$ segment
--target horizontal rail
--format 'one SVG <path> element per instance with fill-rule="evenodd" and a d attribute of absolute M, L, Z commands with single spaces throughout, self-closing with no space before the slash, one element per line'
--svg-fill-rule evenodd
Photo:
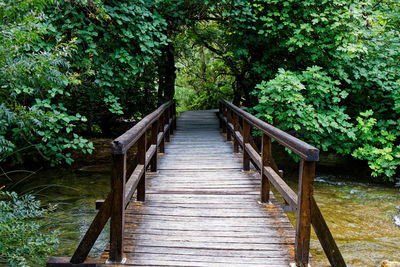
<path fill-rule="evenodd" d="M 250 161 L 261 172 L 261 189 L 260 194 L 262 202 L 268 202 L 269 198 L 270 185 L 271 183 L 282 196 L 287 204 L 297 212 L 296 221 L 295 258 L 297 266 L 307 266 L 309 259 L 310 229 L 312 225 L 328 259 L 333 266 L 347 266 L 325 221 L 313 196 L 313 184 L 315 173 L 315 161 L 319 161 L 319 150 L 312 146 L 257 118 L 222 98 L 218 116 L 223 133 L 226 133 L 226 137 L 229 142 L 233 138 L 233 142 L 236 153 L 241 146 L 243 153 L 243 170 L 249 170 Z M 299 180 L 299 190 L 297 195 L 283 180 L 281 171 L 279 171 L 272 156 L 271 145 L 271 137 L 279 143 L 292 151 L 300 157 Z M 262 132 L 262 145 L 261 150 L 258 149 L 251 135 L 251 125 Z"/>
<path fill-rule="evenodd" d="M 223 104 L 225 105 L 235 113 L 244 119 L 248 122 L 253 126 L 257 128 L 264 133 L 273 138 L 278 142 L 295 153 L 295 154 L 304 159 L 308 161 L 319 161 L 319 150 L 303 141 L 273 126 L 259 119 L 247 112 L 237 107 L 231 103 L 224 99 L 222 99 Z"/>
<path fill-rule="evenodd" d="M 71 259 L 53 257 L 47 262 L 47 266 L 92 266 L 92 260 L 88 261 L 87 258 L 88 254 L 108 220 L 111 218 L 110 239 L 110 245 L 109 262 L 121 263 L 123 254 L 124 236 L 125 210 L 135 192 L 137 192 L 137 200 L 141 201 L 145 201 L 145 180 L 147 168 L 151 166 L 151 171 L 157 171 L 157 151 L 164 152 L 164 143 L 169 141 L 170 136 L 176 128 L 176 106 L 175 101 L 171 100 L 164 104 L 147 116 L 126 132 L 117 138 L 111 143 L 112 165 L 112 187 L 110 192 L 105 200 L 96 200 L 96 207 L 99 211 L 80 243 Z M 134 146 L 137 143 L 137 152 L 128 163 L 127 159 L 128 155 L 128 150 Z M 93 266 L 97 266 L 95 262 Z"/>
<path fill-rule="evenodd" d="M 138 140 L 148 129 L 164 112 L 167 109 L 175 102 L 170 100 L 148 115 L 126 132 L 117 138 L 112 142 L 112 154 L 123 154 L 138 141 Z"/>

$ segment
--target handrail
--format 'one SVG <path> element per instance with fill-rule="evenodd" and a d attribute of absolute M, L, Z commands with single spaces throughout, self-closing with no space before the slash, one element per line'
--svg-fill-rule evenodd
<path fill-rule="evenodd" d="M 170 100 L 148 115 L 129 130 L 117 138 L 111 143 L 112 165 L 111 190 L 106 199 L 96 201 L 96 209 L 99 210 L 86 233 L 71 258 L 61 258 L 53 257 L 47 262 L 47 266 L 73 266 L 84 263 L 91 249 L 108 220 L 111 219 L 110 240 L 110 246 L 108 262 L 119 263 L 123 262 L 124 233 L 125 219 L 125 211 L 134 192 L 137 192 L 136 196 L 138 201 L 145 201 L 145 195 L 146 169 L 150 166 L 152 172 L 157 171 L 157 151 L 164 153 L 165 142 L 169 141 L 170 136 L 176 128 L 176 104 L 174 100 Z M 137 152 L 132 161 L 128 163 L 127 159 L 128 151 L 137 143 Z M 147 137 L 151 131 L 150 138 Z"/>
<path fill-rule="evenodd" d="M 296 218 L 295 259 L 297 266 L 307 266 L 309 259 L 309 252 L 311 225 L 312 225 L 323 249 L 332 266 L 347 266 L 313 196 L 313 183 L 315 175 L 315 162 L 319 160 L 319 151 L 318 149 L 263 121 L 236 106 L 224 99 L 221 99 L 218 115 L 220 122 L 220 127 L 230 142 L 233 136 L 234 151 L 238 153 L 241 146 L 243 153 L 243 170 L 247 171 L 250 170 L 250 160 L 260 172 L 261 176 L 261 190 L 260 192 L 261 202 L 265 203 L 269 202 L 270 184 L 272 184 L 283 197 L 288 204 L 297 211 Z M 278 169 L 272 156 L 271 145 L 271 137 L 279 143 L 293 152 L 300 157 L 298 195 L 288 186 L 282 178 L 282 175 Z M 255 143 L 251 135 L 251 125 L 262 132 L 262 147 L 260 152 Z"/>
<path fill-rule="evenodd" d="M 297 138 L 259 119 L 247 112 L 237 107 L 231 103 L 224 99 L 220 100 L 234 112 L 241 117 L 245 118 L 251 125 L 259 129 L 264 133 L 275 139 L 278 142 L 288 148 L 296 154 L 302 158 L 308 161 L 319 161 L 319 150 L 316 148 Z"/>

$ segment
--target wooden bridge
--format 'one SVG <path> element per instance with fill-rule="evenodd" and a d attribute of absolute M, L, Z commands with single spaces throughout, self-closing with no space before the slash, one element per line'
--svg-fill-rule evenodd
<path fill-rule="evenodd" d="M 225 100 L 221 100 L 220 111 L 191 111 L 182 113 L 177 121 L 175 114 L 175 103 L 171 101 L 163 105 L 113 142 L 112 189 L 105 200 L 96 201 L 96 207 L 99 211 L 72 257 L 51 257 L 46 266 L 117 266 L 126 265 L 159 266 L 300 266 L 315 265 L 309 253 L 310 233 L 312 225 L 332 266 L 346 266 L 344 261 L 313 197 L 313 182 L 316 162 L 319 158 L 319 150 L 260 120 Z M 300 156 L 299 173 L 299 189 L 298 196 L 285 182 L 271 155 L 271 138 Z M 99 259 L 86 258 L 108 219 L 111 219 L 110 244 Z M 295 230 L 269 190 L 271 183 L 297 213 Z M 261 147 L 256 146 L 251 130 L 259 130 L 262 135 Z"/>

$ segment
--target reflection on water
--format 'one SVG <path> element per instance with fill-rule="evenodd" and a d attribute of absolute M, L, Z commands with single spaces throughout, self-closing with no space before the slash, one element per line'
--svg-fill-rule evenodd
<path fill-rule="evenodd" d="M 17 188 L 14 190 L 21 192 L 32 189 L 32 192 L 37 192 L 42 204 L 57 205 L 56 212 L 52 213 L 55 219 L 55 228 L 61 231 L 60 241 L 59 256 L 72 256 L 76 248 L 89 226 L 97 212 L 95 209 L 95 200 L 105 198 L 109 192 L 110 188 L 110 175 L 108 166 L 99 166 L 80 170 L 70 170 L 62 169 L 43 171 L 32 177 L 23 187 Z M 99 257 L 109 240 L 109 225 L 107 224 L 93 248 L 89 256 L 92 257 Z M 42 191 L 41 185 L 50 187 Z"/>
<path fill-rule="evenodd" d="M 383 259 L 400 261 L 400 229 L 398 225 L 400 220 L 400 193 L 398 188 L 366 183 L 356 182 L 348 177 L 340 177 L 332 175 L 317 175 L 315 182 L 315 197 L 323 214 L 344 257 L 349 266 L 377 266 Z M 54 184 L 58 185 L 40 192 L 40 199 L 45 202 L 59 205 L 54 215 L 57 219 L 57 227 L 62 231 L 61 240 L 61 245 L 58 255 L 63 256 L 71 256 L 90 224 L 96 213 L 94 206 L 95 200 L 105 198 L 110 188 L 110 178 L 109 167 L 87 168 L 81 171 L 67 170 L 54 170 L 42 172 L 35 176 L 22 188 L 17 188 L 20 192 L 26 189 L 45 184 Z M 313 232 L 311 245 L 314 258 L 321 264 L 328 263 L 316 237 Z M 103 232 L 91 253 L 92 257 L 99 256 L 108 241 L 109 225 Z M 287 175 L 289 185 L 297 191 L 296 178 L 292 175 Z M 294 223 L 295 214 L 289 213 L 290 220 Z"/>

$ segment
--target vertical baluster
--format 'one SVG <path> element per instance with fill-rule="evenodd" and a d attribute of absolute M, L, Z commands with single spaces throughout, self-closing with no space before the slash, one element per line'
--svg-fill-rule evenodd
<path fill-rule="evenodd" d="M 121 262 L 123 255 L 124 226 L 125 196 L 126 170 L 126 154 L 121 155 L 117 154 L 112 154 L 112 186 L 113 196 L 111 214 L 111 225 L 114 226 L 110 228 L 110 262 Z"/>
<path fill-rule="evenodd" d="M 239 119 L 237 114 L 233 113 L 233 117 L 234 133 L 235 131 L 234 136 L 234 152 L 237 153 L 239 152 L 239 143 L 236 137 L 236 131 L 239 131 Z"/>
<path fill-rule="evenodd" d="M 270 184 L 268 179 L 265 173 L 264 167 L 266 166 L 270 166 L 271 150 L 271 138 L 264 133 L 262 133 L 262 152 L 261 156 L 262 158 L 261 179 L 261 192 L 260 190 L 261 198 L 261 202 L 266 204 L 269 200 Z"/>
<path fill-rule="evenodd" d="M 299 179 L 298 200 L 297 212 L 296 225 L 296 236 L 295 245 L 296 249 L 295 256 L 296 264 L 299 266 L 307 266 L 309 259 L 310 233 L 311 229 L 311 198 L 313 194 L 313 183 L 315 175 L 315 162 L 307 161 L 300 159 Z"/>
<path fill-rule="evenodd" d="M 226 126 L 225 119 L 222 123 L 222 132 L 225 133 L 227 132 L 227 124 Z M 224 104 L 222 107 L 222 114 L 223 118 L 227 119 L 226 118 L 226 112 L 227 106 L 226 108 Z"/>
<path fill-rule="evenodd" d="M 143 165 L 145 165 L 146 155 L 146 133 L 145 133 L 139 138 L 138 143 L 138 164 Z M 137 187 L 137 200 L 140 201 L 145 201 L 145 182 L 146 170 L 144 170 Z"/>
<path fill-rule="evenodd" d="M 150 163 L 151 167 L 151 172 L 156 172 L 157 170 L 157 140 L 159 129 L 159 120 L 157 120 L 152 124 L 151 132 L 151 134 L 152 132 L 150 141 L 151 145 L 155 145 L 156 146 L 156 150 L 152 158 Z"/>
<path fill-rule="evenodd" d="M 232 123 L 231 112 L 231 111 L 229 108 L 226 113 L 227 123 L 227 141 L 231 141 L 232 140 L 232 136 L 230 135 L 232 135 L 231 131 L 229 127 L 229 123 Z"/>
<path fill-rule="evenodd" d="M 164 115 L 166 114 L 162 114 L 159 118 L 159 130 L 160 128 L 159 132 L 162 133 L 164 132 L 164 126 L 165 120 Z M 165 151 L 165 143 L 164 138 L 162 138 L 159 146 L 160 152 L 160 153 L 164 153 Z"/>
<path fill-rule="evenodd" d="M 251 127 L 249 123 L 244 119 L 243 120 L 243 170 L 245 171 L 249 171 L 250 169 L 250 156 L 247 151 L 246 146 L 246 144 L 249 144 L 250 138 L 250 133 Z"/>
<path fill-rule="evenodd" d="M 164 111 L 165 117 L 164 115 L 165 121 L 165 125 L 168 125 L 168 130 L 166 132 L 164 138 L 165 136 L 165 141 L 168 142 L 170 141 L 170 133 L 171 125 L 169 125 L 170 117 L 170 109 L 168 108 Z"/>
<path fill-rule="evenodd" d="M 219 104 L 219 128 L 222 129 L 223 127 L 222 114 L 223 116 L 223 105 L 221 101 Z"/>
<path fill-rule="evenodd" d="M 176 131 L 177 128 L 175 127 L 177 126 L 176 123 L 176 104 L 175 99 L 173 105 L 172 110 L 172 114 L 173 118 L 175 115 L 175 119 L 173 121 L 173 131 Z"/>

